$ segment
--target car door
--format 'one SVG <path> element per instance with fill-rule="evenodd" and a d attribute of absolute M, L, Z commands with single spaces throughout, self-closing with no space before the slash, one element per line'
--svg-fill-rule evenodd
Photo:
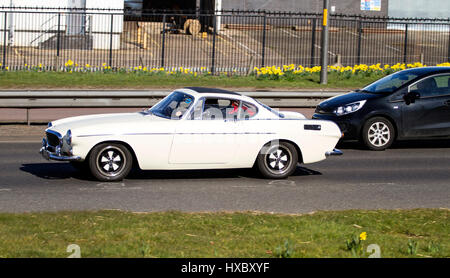
<path fill-rule="evenodd" d="M 239 146 L 237 139 L 237 118 L 233 117 L 232 113 L 235 109 L 232 105 L 232 101 L 239 103 L 239 100 L 229 98 L 209 97 L 204 97 L 199 100 L 194 107 L 190 115 L 185 119 L 179 122 L 173 140 L 169 161 L 170 164 L 227 164 L 232 162 Z"/>
<path fill-rule="evenodd" d="M 441 74 L 425 78 L 409 86 L 408 92 L 416 92 L 420 95 L 413 103 L 407 104 L 405 103 L 402 110 L 402 118 L 405 137 L 423 137 L 446 136 L 450 136 L 450 74 Z"/>

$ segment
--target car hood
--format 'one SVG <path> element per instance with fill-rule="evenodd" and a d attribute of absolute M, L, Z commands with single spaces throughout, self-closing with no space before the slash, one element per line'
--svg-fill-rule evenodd
<path fill-rule="evenodd" d="M 137 112 L 133 113 L 125 113 L 103 114 L 80 116 L 66 118 L 50 122 L 52 125 L 49 129 L 56 131 L 63 135 L 70 129 L 75 136 L 86 133 L 86 132 L 91 133 L 94 131 L 97 133 L 113 133 L 119 129 L 132 129 L 145 121 L 167 121 L 169 120 L 142 112 Z"/>
<path fill-rule="evenodd" d="M 379 98 L 384 96 L 385 95 L 368 93 L 364 92 L 365 93 L 359 92 L 350 92 L 344 94 L 333 97 L 319 103 L 318 108 L 323 111 L 327 112 L 331 112 L 332 111 L 337 107 L 359 101 Z"/>

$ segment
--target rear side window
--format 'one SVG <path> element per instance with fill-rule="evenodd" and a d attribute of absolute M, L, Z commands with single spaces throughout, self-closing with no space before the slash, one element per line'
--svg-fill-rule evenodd
<path fill-rule="evenodd" d="M 241 119 L 249 119 L 255 117 L 258 112 L 257 108 L 255 105 L 245 102 L 242 103 L 242 104 L 240 116 Z"/>

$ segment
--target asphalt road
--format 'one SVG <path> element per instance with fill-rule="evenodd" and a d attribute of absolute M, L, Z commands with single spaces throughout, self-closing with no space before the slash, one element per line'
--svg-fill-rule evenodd
<path fill-rule="evenodd" d="M 293 176 L 286 180 L 263 180 L 250 170 L 176 171 L 135 171 L 124 182 L 114 183 L 101 183 L 75 170 L 67 163 L 45 161 L 38 153 L 40 143 L 0 143 L 0 211 L 7 212 L 79 210 L 118 209 L 141 212 L 174 210 L 185 211 L 256 211 L 290 213 L 305 213 L 320 210 L 421 208 L 429 208 L 450 207 L 450 141 L 411 142 L 396 144 L 393 148 L 383 152 L 373 152 L 360 149 L 358 144 L 346 143 L 339 146 L 345 153 L 340 157 L 332 157 L 318 163 L 299 166 Z"/>

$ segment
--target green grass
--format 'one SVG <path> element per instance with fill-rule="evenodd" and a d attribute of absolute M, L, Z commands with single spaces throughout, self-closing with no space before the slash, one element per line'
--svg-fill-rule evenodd
<path fill-rule="evenodd" d="M 71 73 L 67 72 L 52 72 L 18 71 L 16 72 L 0 71 L 0 89 L 24 89 L 79 88 L 100 89 L 104 88 L 121 89 L 140 89 L 163 88 L 174 88 L 188 86 L 197 86 L 231 88 L 246 88 L 250 89 L 254 88 L 258 89 L 271 88 L 292 90 L 301 89 L 348 89 L 359 88 L 379 78 L 381 75 L 359 75 L 351 76 L 333 73 L 329 73 L 329 85 L 323 85 L 319 84 L 319 72 L 305 76 L 298 76 L 290 80 L 285 79 L 277 80 L 264 79 L 260 80 L 253 76 L 206 76 L 175 75 L 113 72 L 99 72 L 87 73 L 75 72 Z"/>
<path fill-rule="evenodd" d="M 369 244 L 379 244 L 382 257 L 450 257 L 450 244 L 449 209 L 416 209 L 414 210 L 384 210 L 368 211 L 358 210 L 334 212 L 320 212 L 302 215 L 289 215 L 246 213 L 187 213 L 173 212 L 151 213 L 136 213 L 116 211 L 0 214 L 0 257 L 67 257 L 66 249 L 69 244 L 80 245 L 82 257 L 259 257 L 266 258 L 288 255 L 295 257 L 352 257 L 351 252 L 346 249 L 346 240 L 363 232 L 367 232 L 367 240 L 362 242 L 365 250 Z M 417 251 L 412 255 L 407 244 L 412 242 L 417 243 Z"/>

